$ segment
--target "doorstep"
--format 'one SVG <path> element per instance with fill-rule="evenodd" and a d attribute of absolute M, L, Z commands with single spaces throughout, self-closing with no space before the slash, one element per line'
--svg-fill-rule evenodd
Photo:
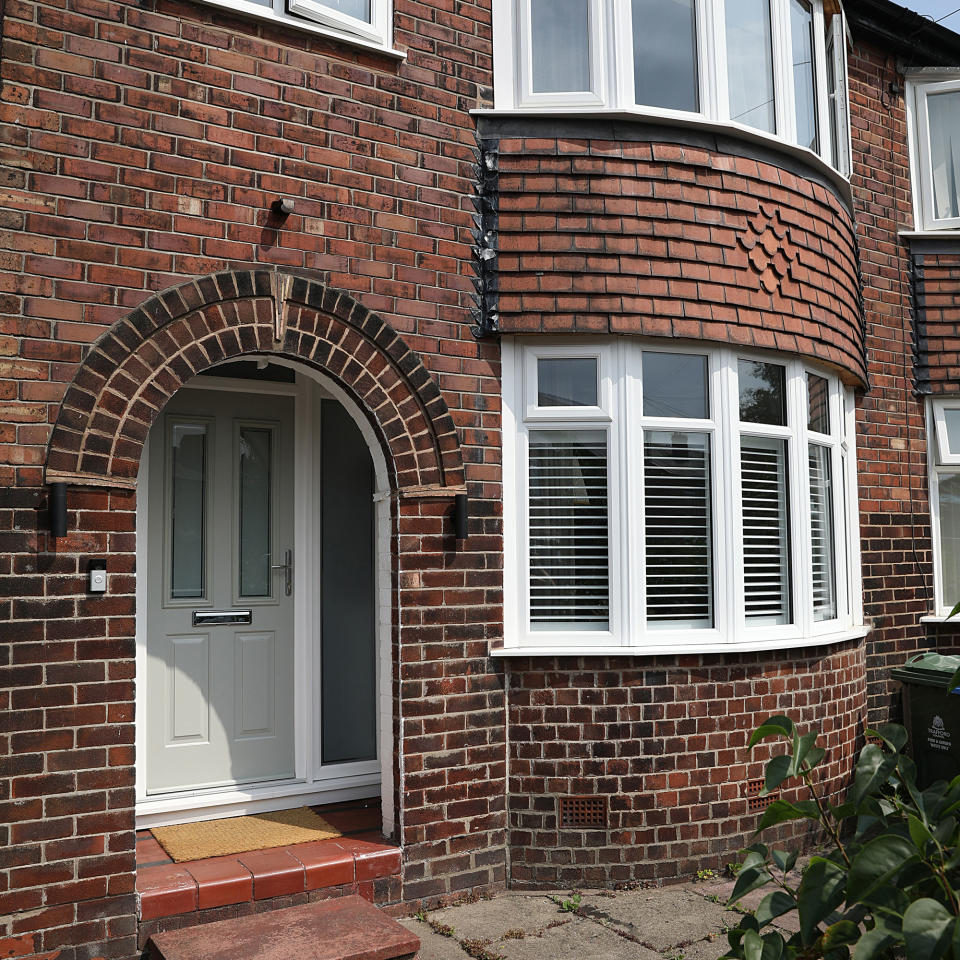
<path fill-rule="evenodd" d="M 354 804 L 315 808 L 345 835 L 327 839 L 179 863 L 173 862 L 148 830 L 137 832 L 137 881 L 140 921 L 149 921 L 269 900 L 286 903 L 292 898 L 324 891 L 336 896 L 357 892 L 371 902 L 379 900 L 384 878 L 400 877 L 401 851 L 371 826 L 379 821 L 379 804 Z"/>

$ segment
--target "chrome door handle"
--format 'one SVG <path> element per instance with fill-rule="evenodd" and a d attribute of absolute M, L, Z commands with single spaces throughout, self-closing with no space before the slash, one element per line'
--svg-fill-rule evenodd
<path fill-rule="evenodd" d="M 284 591 L 286 596 L 291 596 L 292 592 L 292 576 L 293 568 L 292 549 L 285 550 L 285 562 L 281 564 L 275 564 L 271 565 L 271 570 L 284 570 Z"/>

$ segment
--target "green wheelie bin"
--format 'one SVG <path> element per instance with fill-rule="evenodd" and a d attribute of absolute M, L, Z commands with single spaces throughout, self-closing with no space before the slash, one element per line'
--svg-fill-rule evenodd
<path fill-rule="evenodd" d="M 892 669 L 891 675 L 902 682 L 903 710 L 910 754 L 916 764 L 918 786 L 922 789 L 939 780 L 951 780 L 960 773 L 960 687 L 949 690 L 949 681 L 960 666 L 960 656 L 945 656 L 931 651 L 911 657 L 902 667 Z"/>

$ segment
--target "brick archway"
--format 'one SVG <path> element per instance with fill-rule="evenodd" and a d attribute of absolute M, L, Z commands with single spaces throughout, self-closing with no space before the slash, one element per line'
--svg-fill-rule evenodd
<path fill-rule="evenodd" d="M 337 381 L 367 413 L 385 450 L 392 488 L 404 496 L 452 494 L 463 490 L 464 472 L 457 431 L 441 393 L 419 357 L 388 324 L 347 294 L 313 279 L 267 270 L 228 271 L 190 281 L 153 297 L 102 335 L 80 366 L 63 399 L 47 450 L 46 481 L 115 488 L 134 488 L 143 445 L 154 417 L 183 383 L 217 363 L 251 354 L 274 354 L 301 361 Z"/>

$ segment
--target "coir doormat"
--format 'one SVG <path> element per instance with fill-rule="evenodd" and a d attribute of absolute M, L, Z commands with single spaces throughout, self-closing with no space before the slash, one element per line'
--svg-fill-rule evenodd
<path fill-rule="evenodd" d="M 150 832 L 176 863 L 338 837 L 342 834 L 308 806 L 295 809 L 261 814 L 153 828 Z"/>

